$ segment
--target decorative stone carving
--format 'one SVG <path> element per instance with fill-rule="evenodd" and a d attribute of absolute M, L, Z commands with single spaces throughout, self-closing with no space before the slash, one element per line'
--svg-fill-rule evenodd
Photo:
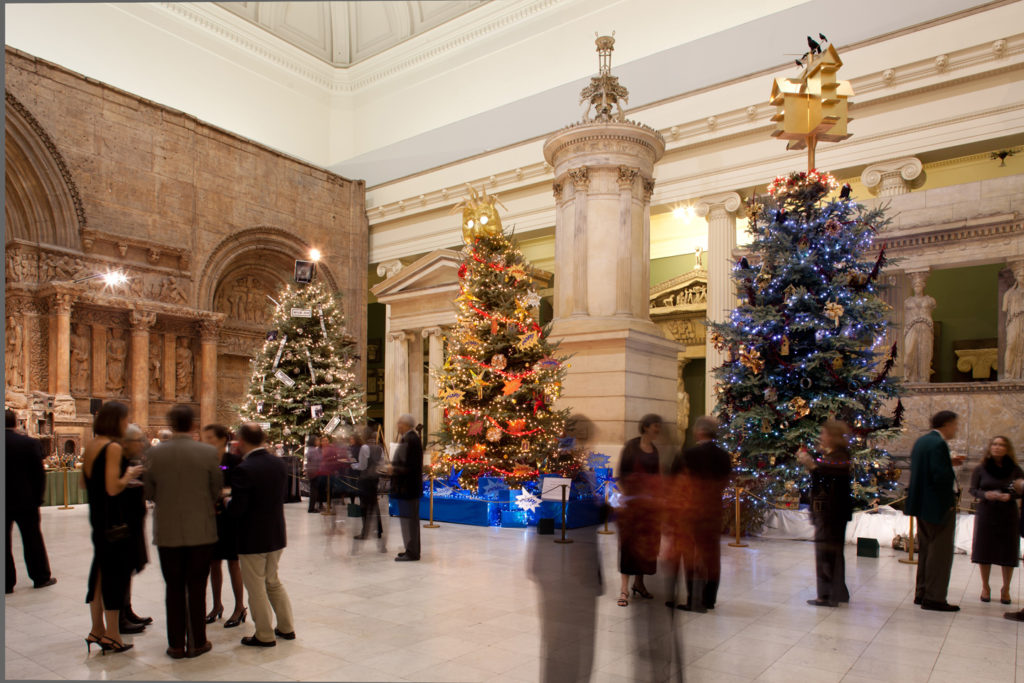
<path fill-rule="evenodd" d="M 189 344 L 189 338 L 179 337 L 175 354 L 176 366 L 175 370 L 176 384 L 176 396 L 178 401 L 192 401 L 194 397 L 193 391 L 194 369 L 194 356 Z"/>
<path fill-rule="evenodd" d="M 77 415 L 76 405 L 74 399 L 70 396 L 61 396 L 59 395 L 54 397 L 53 406 L 53 410 L 55 419 L 63 419 L 68 420 L 75 419 Z"/>
<path fill-rule="evenodd" d="M 659 324 L 670 333 L 672 339 L 688 346 L 694 345 L 695 346 L 704 345 L 706 336 L 706 329 L 702 319 L 690 318 L 692 319 L 677 319 L 673 320 L 659 321 Z"/>
<path fill-rule="evenodd" d="M 659 297 L 652 302 L 652 308 L 659 308 L 698 305 L 706 307 L 707 301 L 707 285 L 699 282 L 678 291 L 673 292 L 669 292 Z"/>
<path fill-rule="evenodd" d="M 5 360 L 7 387 L 14 389 L 22 389 L 25 385 L 25 380 L 23 368 L 25 335 L 21 325 L 12 318 L 8 316 L 6 330 L 6 345 Z"/>
<path fill-rule="evenodd" d="M 217 320 L 203 319 L 199 321 L 199 329 L 201 340 L 204 342 L 210 342 L 214 343 L 218 342 L 221 326 L 221 322 Z"/>
<path fill-rule="evenodd" d="M 587 191 L 589 187 L 589 172 L 586 166 L 569 169 L 567 173 L 576 191 Z"/>
<path fill-rule="evenodd" d="M 108 333 L 106 356 L 107 378 L 106 388 L 109 394 L 116 396 L 123 396 L 125 391 L 125 384 L 126 362 L 128 350 L 127 342 L 124 338 L 124 331 L 119 328 L 112 328 Z"/>
<path fill-rule="evenodd" d="M 386 261 L 378 264 L 376 271 L 378 276 L 387 279 L 392 277 L 402 270 L 403 266 L 402 262 L 397 259 Z"/>
<path fill-rule="evenodd" d="M 921 161 L 914 157 L 907 157 L 873 164 L 868 166 L 862 173 L 861 180 L 873 193 L 881 197 L 891 197 L 903 194 L 909 193 L 915 181 L 919 179 L 924 171 Z"/>
<path fill-rule="evenodd" d="M 149 371 L 149 398 L 152 400 L 159 400 L 161 396 L 162 382 L 162 376 L 161 372 L 162 364 L 161 359 L 163 350 L 160 335 L 156 334 L 150 334 L 149 349 L 148 347 L 149 355 L 148 367 Z"/>
<path fill-rule="evenodd" d="M 166 276 L 157 284 L 152 287 L 150 298 L 174 304 L 185 304 L 189 301 L 186 292 L 178 285 L 178 279 L 174 276 Z"/>
<path fill-rule="evenodd" d="M 926 271 L 909 273 L 914 294 L 906 299 L 904 306 L 905 310 L 904 344 L 905 362 L 905 379 L 909 382 L 926 382 L 930 381 L 934 339 L 934 328 L 931 314 L 937 303 L 933 297 L 923 294 L 928 275 Z"/>
<path fill-rule="evenodd" d="M 255 355 L 258 350 L 261 340 L 260 338 L 234 334 L 222 334 L 219 337 L 219 341 L 218 346 L 221 353 L 235 355 L 247 356 L 251 357 Z"/>
<path fill-rule="evenodd" d="M 273 287 L 257 277 L 249 275 L 238 278 L 229 283 L 224 283 L 221 287 L 214 305 L 215 310 L 225 314 L 230 321 L 255 324 L 265 324 L 269 318 L 269 301 L 267 297 L 273 293 Z"/>
<path fill-rule="evenodd" d="M 630 189 L 634 183 L 636 178 L 639 174 L 639 169 L 623 166 L 618 167 L 618 176 L 617 180 L 621 189 Z"/>
<path fill-rule="evenodd" d="M 560 201 L 562 197 L 563 193 L 563 187 L 562 183 L 555 182 L 552 186 L 553 191 L 553 195 L 556 201 Z"/>
<path fill-rule="evenodd" d="M 76 323 L 72 328 L 70 339 L 70 357 L 71 391 L 77 395 L 87 395 L 91 394 L 90 373 L 90 344 L 91 332 L 84 324 Z"/>
<path fill-rule="evenodd" d="M 655 187 L 655 182 L 652 178 L 648 178 L 644 177 L 642 180 L 643 194 L 645 201 L 650 201 Z"/>
<path fill-rule="evenodd" d="M 48 365 L 47 361 L 49 344 L 49 326 L 43 317 L 32 317 L 29 322 L 32 328 L 29 337 L 30 359 L 31 387 L 35 390 L 48 390 Z"/>
<path fill-rule="evenodd" d="M 70 316 L 72 307 L 75 300 L 75 294 L 68 292 L 57 292 L 54 297 L 54 312 L 58 315 L 65 315 Z"/>
<path fill-rule="evenodd" d="M 154 248 L 149 248 L 147 251 L 147 258 L 150 263 L 155 265 L 159 262 L 161 257 L 161 253 L 160 249 Z"/>
<path fill-rule="evenodd" d="M 956 367 L 959 371 L 964 373 L 971 372 L 973 379 L 988 379 L 993 371 L 998 367 L 998 348 L 986 348 L 984 349 L 961 349 L 953 350 L 958 359 Z"/>
<path fill-rule="evenodd" d="M 1024 380 L 1024 261 L 1016 261 L 1011 265 L 1015 280 L 1014 285 L 1003 294 L 1002 309 L 1005 313 L 1006 339 L 1005 354 L 1001 379 Z"/>
<path fill-rule="evenodd" d="M 129 312 L 129 319 L 131 326 L 134 330 L 148 330 L 153 327 L 156 321 L 156 313 L 148 311 L 134 309 Z"/>
<path fill-rule="evenodd" d="M 72 280 L 84 273 L 87 269 L 85 262 L 80 258 L 49 253 L 43 253 L 39 261 L 39 276 L 41 282 L 48 282 L 58 280 Z"/>
<path fill-rule="evenodd" d="M 34 279 L 36 267 L 36 260 L 34 255 L 21 252 L 9 252 L 6 257 L 6 280 L 9 282 L 28 282 Z"/>

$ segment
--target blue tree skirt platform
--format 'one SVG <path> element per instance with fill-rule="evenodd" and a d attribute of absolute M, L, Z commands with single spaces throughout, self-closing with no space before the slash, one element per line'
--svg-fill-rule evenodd
<path fill-rule="evenodd" d="M 434 521 L 481 526 L 489 526 L 523 528 L 536 525 L 538 519 L 547 518 L 555 519 L 556 529 L 561 525 L 561 502 L 543 502 L 538 509 L 528 512 L 519 509 L 514 502 L 475 500 L 441 497 L 435 496 L 434 501 Z M 566 505 L 566 528 L 575 528 L 599 524 L 599 509 L 593 500 L 571 500 Z M 429 498 L 425 495 L 420 501 L 420 519 L 429 520 Z M 389 506 L 390 513 L 393 517 L 398 515 L 396 500 L 391 500 Z"/>

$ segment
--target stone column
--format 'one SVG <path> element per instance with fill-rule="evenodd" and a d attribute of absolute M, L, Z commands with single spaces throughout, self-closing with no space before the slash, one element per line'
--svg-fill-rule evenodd
<path fill-rule="evenodd" d="M 443 422 L 443 408 L 437 400 L 438 383 L 433 373 L 440 370 L 444 362 L 444 341 L 442 327 L 430 327 L 422 330 L 421 335 L 428 340 L 428 363 L 430 371 L 428 386 L 428 402 L 426 427 L 425 434 L 432 434 L 440 430 Z"/>
<path fill-rule="evenodd" d="M 425 418 L 423 406 L 424 386 L 424 341 L 422 335 L 419 331 L 410 331 L 408 337 L 409 389 L 409 396 L 408 401 L 409 411 L 416 419 L 418 423 L 422 423 Z M 428 434 L 424 433 L 424 445 Z"/>
<path fill-rule="evenodd" d="M 923 170 L 922 164 L 916 157 L 907 157 L 872 164 L 865 168 L 861 176 L 862 183 L 871 191 L 879 197 L 892 197 L 909 193 L 918 178 L 922 176 Z"/>
<path fill-rule="evenodd" d="M 600 120 L 574 125 L 555 133 L 545 141 L 544 156 L 554 169 L 556 203 L 556 300 L 551 339 L 561 344 L 561 353 L 573 355 L 559 404 L 587 417 L 593 426 L 585 446 L 599 452 L 618 454 L 624 440 L 636 434 L 636 423 L 644 413 L 657 413 L 664 419 L 663 446 L 676 442 L 676 356 L 680 345 L 664 337 L 649 317 L 649 211 L 654 163 L 664 154 L 664 141 L 657 131 L 633 122 Z"/>
<path fill-rule="evenodd" d="M 409 410 L 409 369 L 408 334 L 404 330 L 389 332 L 387 336 L 387 346 L 385 362 L 385 421 L 384 430 L 385 438 L 390 441 L 396 438 L 395 425 L 398 417 Z"/>
<path fill-rule="evenodd" d="M 104 325 L 94 324 L 91 329 L 92 341 L 92 368 L 92 396 L 99 398 L 106 396 L 106 347 L 108 330 Z"/>
<path fill-rule="evenodd" d="M 176 351 L 177 335 L 172 332 L 164 334 L 163 355 L 163 374 L 162 391 L 164 401 L 171 402 L 176 402 Z"/>
<path fill-rule="evenodd" d="M 149 333 L 156 320 L 156 313 L 140 310 L 131 310 L 129 314 L 131 329 L 129 356 L 130 360 L 129 378 L 130 412 L 130 420 L 145 430 L 149 427 Z"/>
<path fill-rule="evenodd" d="M 200 382 L 198 394 L 200 406 L 200 424 L 205 425 L 217 422 L 217 364 L 218 342 L 220 322 L 212 320 L 201 320 L 199 324 L 201 345 L 201 362 Z"/>
<path fill-rule="evenodd" d="M 707 270 L 708 274 L 707 317 L 708 322 L 724 322 L 735 305 L 735 289 L 731 278 L 732 266 L 732 254 L 736 246 L 736 215 L 741 205 L 741 197 L 735 192 L 727 192 L 706 197 L 699 200 L 695 208 L 698 216 L 706 218 L 708 226 Z M 715 349 L 708 336 L 706 347 L 705 413 L 714 415 L 715 403 L 715 380 L 712 371 L 724 363 L 724 353 Z"/>
<path fill-rule="evenodd" d="M 58 396 L 70 396 L 70 321 L 72 305 L 75 298 L 72 293 L 58 291 L 54 297 L 51 320 L 51 375 L 50 384 L 52 393 Z"/>

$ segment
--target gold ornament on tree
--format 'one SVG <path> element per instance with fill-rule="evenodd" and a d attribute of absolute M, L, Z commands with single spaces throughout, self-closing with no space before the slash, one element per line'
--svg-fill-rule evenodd
<path fill-rule="evenodd" d="M 496 203 L 505 208 L 497 198 L 487 194 L 486 189 L 479 194 L 474 187 L 468 186 L 469 198 L 454 208 L 452 212 L 462 210 L 462 231 L 465 244 L 471 244 L 480 237 L 494 237 L 502 234 L 502 223 L 496 207 Z"/>
<path fill-rule="evenodd" d="M 838 328 L 840 319 L 844 313 L 844 307 L 834 301 L 830 301 L 825 304 L 824 311 L 825 316 L 834 322 L 835 327 Z"/>
<path fill-rule="evenodd" d="M 502 438 L 502 432 L 500 428 L 491 426 L 487 431 L 486 436 L 487 440 L 494 443 L 499 442 Z"/>
<path fill-rule="evenodd" d="M 744 345 L 740 347 L 740 363 L 758 375 L 764 368 L 764 362 L 758 350 Z"/>
<path fill-rule="evenodd" d="M 500 371 L 505 369 L 507 366 L 507 361 L 506 357 L 502 354 L 495 354 L 490 361 L 490 365 L 495 369 Z"/>
<path fill-rule="evenodd" d="M 807 401 L 801 397 L 795 397 L 789 401 L 788 405 L 791 411 L 793 412 L 796 419 L 800 419 L 808 415 L 810 411 Z"/>
<path fill-rule="evenodd" d="M 783 336 L 780 343 L 780 347 L 779 352 L 781 356 L 788 356 L 790 353 L 790 341 L 788 336 Z"/>

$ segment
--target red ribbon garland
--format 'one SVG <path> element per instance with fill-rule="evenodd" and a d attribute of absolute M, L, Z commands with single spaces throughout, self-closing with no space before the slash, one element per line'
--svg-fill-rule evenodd
<path fill-rule="evenodd" d="M 500 424 L 496 419 L 491 416 L 486 416 L 486 419 L 503 432 L 512 436 L 520 437 L 534 434 L 535 433 L 543 431 L 542 428 L 537 428 L 531 431 L 515 432 L 507 430 L 503 427 Z"/>
<path fill-rule="evenodd" d="M 525 326 L 524 324 L 517 320 L 509 318 L 496 314 L 491 314 L 470 303 L 470 308 L 485 318 L 491 320 L 498 320 L 507 324 L 514 324 L 524 333 L 531 329 L 541 334 L 542 329 L 536 322 L 532 322 L 530 327 Z"/>
<path fill-rule="evenodd" d="M 489 370 L 507 379 L 523 379 L 535 375 L 537 371 L 531 370 L 527 370 L 521 373 L 511 373 L 500 370 L 488 364 L 468 356 L 459 355 L 458 358 L 475 364 L 479 367 Z"/>

